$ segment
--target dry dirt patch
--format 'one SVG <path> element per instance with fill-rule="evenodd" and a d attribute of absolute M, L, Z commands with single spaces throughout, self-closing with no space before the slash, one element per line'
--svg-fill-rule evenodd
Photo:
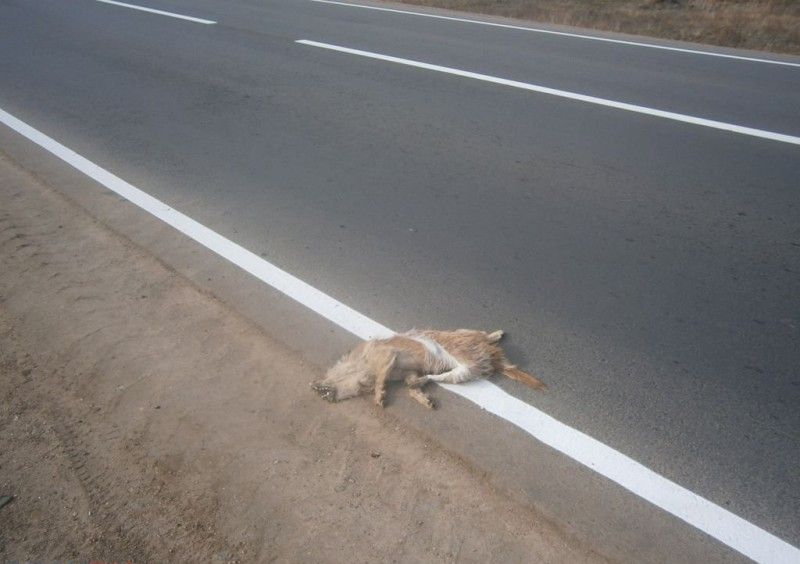
<path fill-rule="evenodd" d="M 598 560 L 594 554 L 574 545 L 534 512 L 497 492 L 469 468 L 365 401 L 329 406 L 307 388 L 317 370 L 142 251 L 99 224 L 67 200 L 6 159 L 0 158 L 0 421 L 0 495 L 13 494 L 16 500 L 0 510 L 0 560 L 93 559 L 146 561 L 440 562 L 575 562 Z"/>

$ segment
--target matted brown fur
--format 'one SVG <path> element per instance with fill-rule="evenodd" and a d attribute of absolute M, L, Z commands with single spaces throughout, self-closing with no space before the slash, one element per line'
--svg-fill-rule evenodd
<path fill-rule="evenodd" d="M 339 401 L 367 393 L 373 393 L 376 404 L 384 406 L 386 383 L 390 381 L 403 381 L 408 388 L 411 397 L 427 407 L 433 407 L 433 403 L 421 388 L 430 381 L 456 384 L 495 374 L 501 374 L 537 389 L 546 388 L 542 382 L 509 363 L 498 343 L 503 335 L 502 331 L 487 332 L 474 330 L 460 329 L 454 331 L 414 330 L 385 339 L 365 341 L 344 356 L 329 370 L 321 381 L 312 383 L 312 387 L 325 399 L 332 402 Z"/>

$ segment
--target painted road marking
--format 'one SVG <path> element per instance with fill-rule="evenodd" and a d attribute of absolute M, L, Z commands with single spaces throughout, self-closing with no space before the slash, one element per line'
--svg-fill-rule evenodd
<path fill-rule="evenodd" d="M 404 65 L 521 89 L 618 109 L 731 132 L 792 144 L 800 145 L 800 137 L 742 126 L 626 103 L 596 97 L 488 75 L 381 54 L 308 40 L 297 40 L 296 43 Z"/>
<path fill-rule="evenodd" d="M 491 22 L 465 18 L 446 16 L 428 13 L 402 10 L 357 4 L 332 0 L 311 0 L 313 2 L 408 15 L 496 27 L 552 35 L 641 47 L 693 54 L 723 58 L 795 67 L 800 67 L 800 63 L 720 53 L 709 51 L 674 47 L 663 45 L 632 41 L 544 29 Z"/>
<path fill-rule="evenodd" d="M 175 18 L 203 24 L 212 25 L 217 23 L 216 21 L 208 20 L 179 14 L 140 6 L 121 2 L 113 0 L 95 0 L 98 2 L 137 10 Z"/>
<path fill-rule="evenodd" d="M 612 448 L 560 422 L 534 407 L 508 394 L 485 379 L 468 384 L 442 386 L 446 389 L 471 401 L 480 407 L 517 426 L 545 444 L 561 452 L 660 508 L 672 514 L 753 560 L 766 563 L 800 563 L 800 550 L 768 532 L 667 479 Z M 346 330 L 363 339 L 391 336 L 393 331 L 273 265 L 262 258 L 132 185 L 8 113 L 0 109 L 0 122 L 7 126 L 109 189 L 266 283 Z"/>

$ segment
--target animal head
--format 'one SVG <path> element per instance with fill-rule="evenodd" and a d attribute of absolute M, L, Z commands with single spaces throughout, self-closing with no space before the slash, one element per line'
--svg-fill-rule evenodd
<path fill-rule="evenodd" d="M 370 372 L 369 366 L 365 358 L 359 351 L 355 350 L 342 357 L 334 366 L 329 369 L 323 379 L 312 383 L 311 387 L 324 399 L 331 402 L 340 401 L 358 395 L 369 386 L 370 380 L 369 376 Z"/>

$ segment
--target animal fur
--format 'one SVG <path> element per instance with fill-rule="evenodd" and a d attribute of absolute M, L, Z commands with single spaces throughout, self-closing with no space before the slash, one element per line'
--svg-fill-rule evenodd
<path fill-rule="evenodd" d="M 341 358 L 326 374 L 323 380 L 312 383 L 312 388 L 328 401 L 334 402 L 373 392 L 375 402 L 381 406 L 385 405 L 386 385 L 389 381 L 404 381 L 412 398 L 429 408 L 434 407 L 433 402 L 422 389 L 428 382 L 457 384 L 498 373 L 526 384 L 536 389 L 544 389 L 545 385 L 538 379 L 520 370 L 508 362 L 498 343 L 503 335 L 502 331 L 487 332 L 473 330 L 459 329 L 454 331 L 414 330 L 385 339 L 366 341 Z"/>

